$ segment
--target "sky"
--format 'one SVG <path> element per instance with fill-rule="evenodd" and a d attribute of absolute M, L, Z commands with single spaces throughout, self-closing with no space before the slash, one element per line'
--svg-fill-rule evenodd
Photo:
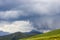
<path fill-rule="evenodd" d="M 37 30 L 38 31 L 43 32 L 51 30 L 58 29 L 60 28 L 60 0 L 0 0 L 0 31 L 12 33 L 19 32 L 29 32 L 33 30 Z"/>

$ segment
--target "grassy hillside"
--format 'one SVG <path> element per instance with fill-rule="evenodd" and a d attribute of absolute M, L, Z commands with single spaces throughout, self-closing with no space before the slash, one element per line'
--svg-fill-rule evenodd
<path fill-rule="evenodd" d="M 50 32 L 43 34 L 38 34 L 38 35 L 27 38 L 21 39 L 19 40 L 60 40 L 60 29 L 56 29 L 58 30 L 54 30 Z"/>

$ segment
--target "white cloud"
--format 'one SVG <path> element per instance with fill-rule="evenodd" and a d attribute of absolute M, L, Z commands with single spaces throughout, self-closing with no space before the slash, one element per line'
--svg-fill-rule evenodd
<path fill-rule="evenodd" d="M 4 32 L 14 33 L 14 32 L 28 32 L 31 31 L 33 28 L 32 25 L 29 23 L 29 21 L 16 21 L 10 24 L 7 23 L 4 24 L 2 23 L 2 25 L 0 26 L 0 31 L 3 31 Z M 1 27 L 2 26 L 2 27 Z"/>

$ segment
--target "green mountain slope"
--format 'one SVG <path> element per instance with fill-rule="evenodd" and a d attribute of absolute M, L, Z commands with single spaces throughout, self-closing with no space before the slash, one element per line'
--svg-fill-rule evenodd
<path fill-rule="evenodd" d="M 60 40 L 60 29 L 56 29 L 58 30 L 54 30 L 50 32 L 43 34 L 38 34 L 38 35 L 27 38 L 21 39 L 19 40 Z"/>

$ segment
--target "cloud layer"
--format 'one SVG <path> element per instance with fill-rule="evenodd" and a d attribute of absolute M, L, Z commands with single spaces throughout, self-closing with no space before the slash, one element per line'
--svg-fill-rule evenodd
<path fill-rule="evenodd" d="M 22 32 L 26 32 L 24 31 L 26 28 L 24 27 L 25 25 L 29 28 L 28 29 L 33 30 L 32 27 L 36 30 L 40 30 L 38 31 L 45 30 L 51 30 L 55 29 L 60 28 L 60 17 L 59 19 L 60 15 L 60 0 L 7 0 L 3 1 L 5 0 L 0 0 L 0 21 L 1 23 L 0 24 L 1 27 L 0 30 L 1 30 L 9 32 L 15 31 L 13 32 L 15 32 L 18 31 L 22 29 L 23 29 Z M 11 30 L 8 30 L 12 28 L 16 28 L 16 30 L 14 31 L 14 30 L 9 31 Z M 16 24 L 18 25 L 16 27 L 15 23 Z M 19 28 L 20 26 L 21 28 L 21 29 Z M 7 28 L 7 30 L 4 29 Z M 20 22 L 23 21 L 24 21 L 24 22 Z M 24 25 L 19 25 L 22 24 Z M 16 22 L 16 21 L 17 21 L 18 22 Z M 27 22 L 25 22 L 25 21 L 26 21 Z M 29 22 L 28 23 L 28 21 L 29 21 Z M 6 24 L 7 23 L 9 24 Z M 31 24 L 31 25 L 30 26 L 30 24 Z M 2 26 L 1 25 L 4 25 Z M 21 27 L 21 26 L 22 26 L 22 27 Z"/>

